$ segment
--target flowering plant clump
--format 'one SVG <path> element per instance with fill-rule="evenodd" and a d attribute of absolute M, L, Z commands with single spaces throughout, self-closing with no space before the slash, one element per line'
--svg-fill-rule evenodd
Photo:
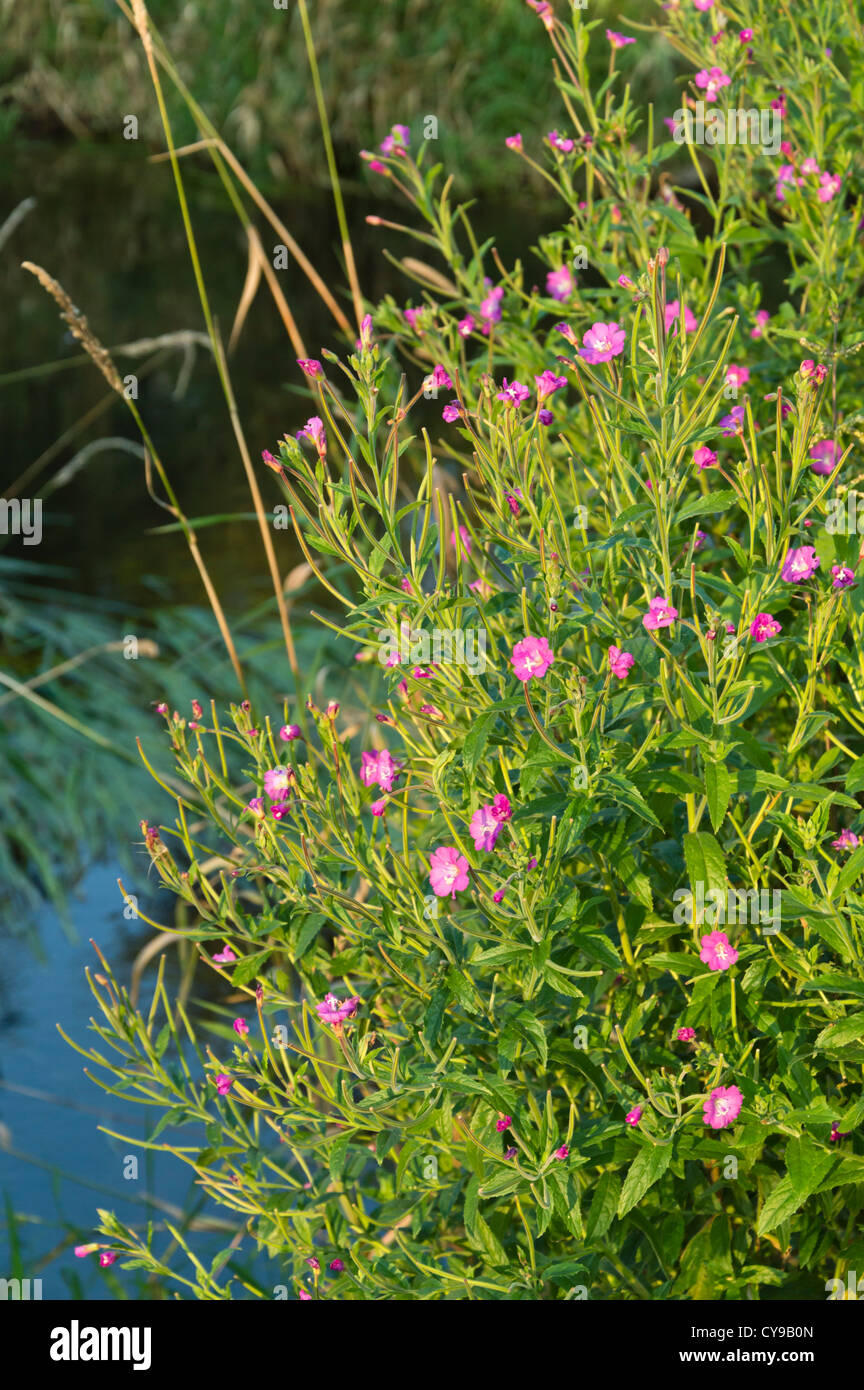
<path fill-rule="evenodd" d="M 150 1013 L 138 1013 L 112 979 L 95 989 L 105 1015 L 97 1030 L 124 1053 L 111 1088 L 207 1135 L 172 1149 L 274 1259 L 292 1298 L 727 1299 L 819 1296 L 825 1280 L 864 1259 L 855 1221 L 864 1199 L 864 845 L 864 644 L 857 530 L 832 523 L 861 465 L 862 165 L 853 130 L 864 74 L 861 25 L 841 0 L 804 0 L 772 10 L 770 33 L 744 0 L 724 28 L 718 4 L 664 6 L 665 33 L 687 65 L 684 102 L 783 111 L 783 151 L 743 143 L 657 143 L 663 122 L 634 106 L 620 75 L 646 41 L 609 31 L 611 79 L 597 102 L 583 79 L 589 32 L 580 9 L 532 2 L 556 56 L 564 109 L 561 131 L 502 133 L 502 158 L 531 160 L 552 181 L 566 209 L 561 231 L 540 240 L 539 268 L 507 267 L 477 241 L 411 128 L 393 125 L 369 170 L 414 206 L 424 253 L 407 306 L 388 299 L 365 318 L 355 352 L 298 364 L 311 401 L 265 461 L 288 502 L 305 558 L 340 611 L 327 617 L 361 679 L 344 709 L 234 707 L 228 718 L 166 716 L 178 818 L 145 838 L 156 873 L 187 906 L 185 933 L 251 1015 L 248 1033 L 226 1022 L 206 1049 L 159 985 Z M 150 1241 L 103 1213 L 102 1236 L 145 1267 L 162 1268 Z M 763 305 L 759 275 L 769 254 L 786 256 L 785 298 Z M 245 1296 L 216 1265 L 189 1281 L 202 1297 Z"/>

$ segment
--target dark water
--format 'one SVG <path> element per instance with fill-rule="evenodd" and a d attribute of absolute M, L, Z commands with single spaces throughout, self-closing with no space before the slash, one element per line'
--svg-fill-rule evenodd
<path fill-rule="evenodd" d="M 204 326 L 169 165 L 150 162 L 135 141 L 117 147 L 31 143 L 11 150 L 0 167 L 0 222 L 26 197 L 37 203 L 0 252 L 0 279 L 6 327 L 0 346 L 0 376 L 79 355 L 45 291 L 19 265 L 25 258 L 42 265 L 61 283 L 107 347 Z M 181 535 L 151 537 L 146 531 L 171 520 L 146 494 L 141 460 L 116 450 L 95 455 L 43 507 L 43 544 L 18 550 L 31 560 L 72 565 L 78 591 L 149 602 L 169 584 L 178 601 L 199 603 L 203 593 Z M 187 516 L 194 517 L 253 509 L 212 357 L 202 348 L 182 398 L 174 396 L 182 363 L 179 352 L 140 384 L 139 407 Z M 239 411 L 268 507 L 283 500 L 259 456 L 286 431 L 296 432 L 311 412 L 295 356 L 269 292 L 262 281 L 230 365 Z M 39 376 L 0 383 L 0 413 L 4 446 L 0 472 L 0 493 L 108 394 L 108 386 L 89 362 Z M 189 202 L 212 311 L 227 341 L 243 286 L 247 264 L 245 235 L 205 154 L 183 162 Z M 384 204 L 364 189 L 348 188 L 347 203 L 361 287 L 371 302 L 391 292 L 400 304 L 422 302 L 422 289 L 389 263 L 383 252 L 434 259 L 434 254 L 399 233 L 366 226 L 367 212 L 410 225 L 417 220 L 409 208 Z M 351 317 L 330 192 L 277 186 L 266 191 L 280 216 Z M 265 592 L 267 584 L 255 522 L 239 521 L 200 531 L 200 543 L 216 583 L 238 600 Z M 278 277 L 311 355 L 347 347 L 334 319 L 294 262 Z M 482 237 L 494 231 L 503 261 L 527 254 L 538 233 L 555 225 L 559 212 L 515 210 L 486 201 L 472 214 Z M 80 430 L 21 494 L 32 495 L 85 444 L 104 436 L 138 437 L 124 404 L 116 400 L 98 420 Z M 283 573 L 298 559 L 287 532 L 277 532 Z M 264 248 L 271 253 L 279 238 L 258 216 Z M 136 371 L 135 360 L 118 355 L 120 374 Z"/>

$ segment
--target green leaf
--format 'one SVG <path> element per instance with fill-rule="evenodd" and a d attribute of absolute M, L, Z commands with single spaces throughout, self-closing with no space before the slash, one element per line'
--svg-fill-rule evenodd
<path fill-rule="evenodd" d="M 669 1166 L 672 1156 L 672 1144 L 654 1145 L 641 1149 L 630 1166 L 621 1191 L 617 1214 L 619 1219 L 638 1203 L 649 1189 L 663 1174 Z"/>
<path fill-rule="evenodd" d="M 786 1162 L 788 1175 L 794 1191 L 803 1200 L 813 1193 L 826 1176 L 836 1156 L 821 1148 L 809 1136 L 805 1135 L 789 1141 L 786 1150 Z"/>
<path fill-rule="evenodd" d="M 736 494 L 731 489 L 722 489 L 718 491 L 713 491 L 706 496 L 702 496 L 685 505 L 675 518 L 675 522 L 682 522 L 690 518 L 711 512 L 728 510 L 729 506 L 736 501 Z"/>
<path fill-rule="evenodd" d="M 859 1012 L 829 1025 L 816 1037 L 816 1047 L 824 1051 L 833 1050 L 864 1039 L 864 1012 Z"/>
<path fill-rule="evenodd" d="M 600 1178 L 595 1188 L 588 1216 L 586 1230 L 586 1242 L 602 1239 L 615 1217 L 621 1189 L 620 1179 L 615 1172 L 605 1172 Z"/>
<path fill-rule="evenodd" d="M 695 895 L 697 891 L 697 884 L 701 883 L 706 890 L 716 890 L 726 895 L 726 880 L 725 859 L 721 848 L 714 836 L 707 832 L 697 832 L 684 834 L 684 853 L 692 891 Z"/>
<path fill-rule="evenodd" d="M 705 767 L 705 780 L 707 803 L 714 832 L 718 831 L 724 820 L 732 789 L 732 780 L 725 764 L 719 761 L 710 762 L 706 760 Z"/>
<path fill-rule="evenodd" d="M 793 1184 L 791 1177 L 786 1175 L 774 1188 L 764 1205 L 758 1221 L 757 1234 L 761 1236 L 771 1232 L 794 1214 L 806 1199 L 806 1196 L 800 1196 Z"/>
<path fill-rule="evenodd" d="M 445 986 L 438 986 L 433 992 L 424 1017 L 424 1036 L 428 1044 L 434 1047 L 437 1042 L 446 1005 L 449 995 L 449 989 Z"/>
<path fill-rule="evenodd" d="M 262 951 L 242 958 L 235 967 L 231 977 L 231 984 L 237 986 L 246 985 L 262 971 L 265 962 L 271 953 L 271 947 Z"/>

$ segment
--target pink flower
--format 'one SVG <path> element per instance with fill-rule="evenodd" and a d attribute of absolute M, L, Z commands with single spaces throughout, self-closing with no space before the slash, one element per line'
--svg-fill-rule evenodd
<path fill-rule="evenodd" d="M 453 383 L 444 366 L 440 364 L 436 364 L 431 374 L 426 380 L 425 385 L 436 388 L 440 386 L 448 390 L 453 390 Z"/>
<path fill-rule="evenodd" d="M 228 1074 L 220 1073 L 214 1078 L 217 1092 L 220 1096 L 227 1095 L 233 1085 L 233 1080 Z"/>
<path fill-rule="evenodd" d="M 756 643 L 762 643 L 779 633 L 783 628 L 770 614 L 759 612 L 750 624 L 750 635 Z"/>
<path fill-rule="evenodd" d="M 457 330 L 461 337 L 466 338 L 474 331 L 475 323 L 473 316 L 469 314 L 462 319 L 457 324 Z"/>
<path fill-rule="evenodd" d="M 291 804 L 289 800 L 281 800 L 274 802 L 271 806 L 271 815 L 275 821 L 280 821 L 286 818 L 291 810 Z"/>
<path fill-rule="evenodd" d="M 554 660 L 554 655 L 545 637 L 539 638 L 530 635 L 514 645 L 511 660 L 517 679 L 526 682 L 533 678 L 540 678 L 544 676 Z"/>
<path fill-rule="evenodd" d="M 521 133 L 517 133 L 511 136 L 510 136 L 505 139 L 505 145 L 510 149 L 519 152 L 521 152 L 523 148 L 523 139 Z"/>
<path fill-rule="evenodd" d="M 706 12 L 712 8 L 715 0 L 693 0 L 694 5 L 697 10 L 704 12 Z"/>
<path fill-rule="evenodd" d="M 829 1138 L 830 1142 L 836 1142 L 851 1136 L 851 1132 L 839 1132 L 839 1122 L 834 1121 L 832 1124 L 831 1132 Z"/>
<path fill-rule="evenodd" d="M 695 84 L 699 89 L 704 91 L 706 101 L 710 103 L 715 101 L 721 89 L 731 84 L 731 78 L 720 67 L 712 66 L 709 71 L 704 69 L 697 73 L 695 79 Z"/>
<path fill-rule="evenodd" d="M 554 1157 L 559 1160 L 563 1160 L 567 1158 L 569 1154 L 569 1148 L 565 1145 L 561 1145 L 554 1153 Z"/>
<path fill-rule="evenodd" d="M 725 970 L 738 961 L 738 952 L 730 943 L 725 932 L 719 931 L 714 931 L 702 936 L 701 945 L 700 960 L 709 966 L 712 971 L 720 971 Z"/>
<path fill-rule="evenodd" d="M 92 1253 L 99 1249 L 99 1245 L 94 1243 L 89 1244 L 79 1245 L 75 1247 L 73 1252 L 75 1257 L 79 1258 L 83 1258 L 88 1256 Z"/>
<path fill-rule="evenodd" d="M 551 5 L 548 0 L 526 0 L 530 7 L 533 8 L 541 19 L 545 27 L 551 32 L 554 26 L 554 13 Z"/>
<path fill-rule="evenodd" d="M 267 769 L 264 774 L 264 790 L 269 797 L 275 798 L 285 791 L 291 791 L 295 779 L 292 768 L 278 767 L 274 769 Z"/>
<path fill-rule="evenodd" d="M 695 1040 L 696 1034 L 694 1029 L 690 1027 L 683 1027 L 678 1030 L 677 1035 L 678 1040 L 687 1042 Z"/>
<path fill-rule="evenodd" d="M 630 654 L 613 645 L 608 648 L 608 659 L 611 672 L 617 679 L 622 680 L 626 678 L 634 663 L 634 657 Z"/>
<path fill-rule="evenodd" d="M 652 631 L 670 627 L 679 616 L 678 610 L 673 607 L 666 599 L 659 595 L 650 600 L 648 612 L 643 616 L 643 626 L 647 629 Z"/>
<path fill-rule="evenodd" d="M 596 322 L 583 336 L 583 346 L 579 353 L 586 362 L 593 365 L 607 361 L 623 353 L 627 333 L 615 322 L 608 323 Z"/>
<path fill-rule="evenodd" d="M 764 328 L 770 320 L 771 315 L 766 310 L 758 310 L 755 316 L 755 322 L 753 327 L 750 331 L 750 335 L 752 339 L 758 339 L 763 336 Z"/>
<path fill-rule="evenodd" d="M 297 359 L 297 364 L 305 374 L 311 379 L 319 379 L 323 377 L 323 368 L 321 362 L 315 359 Z"/>
<path fill-rule="evenodd" d="M 552 412 L 547 409 L 540 409 L 538 412 L 538 422 L 545 427 L 549 426 L 553 423 L 554 417 Z"/>
<path fill-rule="evenodd" d="M 743 1104 L 743 1095 L 739 1088 L 735 1085 L 728 1087 L 717 1087 L 712 1090 L 703 1107 L 704 1123 L 715 1129 L 725 1128 L 733 1124 L 740 1112 Z"/>
<path fill-rule="evenodd" d="M 836 564 L 832 566 L 833 588 L 840 590 L 850 587 L 855 584 L 855 578 L 854 573 L 848 566 Z"/>
<path fill-rule="evenodd" d="M 626 36 L 607 28 L 606 33 L 606 37 L 613 49 L 619 49 L 629 44 L 635 43 L 635 38 Z"/>
<path fill-rule="evenodd" d="M 642 1117 L 643 1111 L 642 1107 L 638 1105 L 631 1109 L 625 1117 L 625 1123 L 634 1127 L 638 1125 Z"/>
<path fill-rule="evenodd" d="M 777 172 L 777 180 L 775 190 L 776 197 L 781 202 L 786 201 L 786 186 L 793 188 L 803 186 L 805 182 L 804 178 L 796 176 L 794 164 L 785 164 L 780 166 Z"/>
<path fill-rule="evenodd" d="M 520 404 L 529 398 L 531 394 L 530 389 L 515 380 L 509 384 L 505 376 L 502 388 L 496 395 L 496 399 L 503 401 L 509 405 L 516 405 Z"/>
<path fill-rule="evenodd" d="M 306 438 L 315 445 L 320 458 L 325 458 L 327 449 L 326 438 L 323 422 L 320 417 L 314 416 L 307 421 L 305 428 L 297 432 L 297 439 Z"/>
<path fill-rule="evenodd" d="M 503 794 L 496 794 L 493 800 L 491 809 L 494 817 L 498 822 L 503 823 L 509 820 L 512 815 L 512 806 L 507 796 Z"/>
<path fill-rule="evenodd" d="M 496 818 L 491 805 L 487 805 L 479 808 L 473 815 L 470 822 L 469 829 L 474 841 L 475 849 L 491 852 L 494 848 L 502 827 L 501 821 Z"/>
<path fill-rule="evenodd" d="M 802 378 L 806 381 L 813 379 L 817 385 L 821 384 L 825 379 L 828 373 L 828 367 L 822 364 L 817 364 L 811 359 L 806 359 L 801 362 L 799 371 Z"/>
<path fill-rule="evenodd" d="M 379 147 L 381 152 L 386 155 L 404 155 L 410 141 L 410 127 L 398 124 L 392 127 L 390 132 L 381 143 Z"/>
<path fill-rule="evenodd" d="M 238 959 L 230 946 L 225 946 L 224 950 L 218 954 L 214 954 L 212 958 L 213 962 L 220 965 L 228 963 L 232 963 Z"/>
<path fill-rule="evenodd" d="M 548 272 L 546 279 L 546 288 L 549 295 L 556 300 L 562 302 L 570 298 L 574 289 L 574 282 L 572 274 L 569 268 L 565 266 L 557 270 Z"/>
<path fill-rule="evenodd" d="M 842 176 L 838 175 L 832 175 L 827 172 L 823 172 L 820 178 L 820 187 L 817 193 L 818 200 L 823 203 L 831 201 L 840 190 L 842 186 Z"/>
<path fill-rule="evenodd" d="M 511 1161 L 516 1158 L 518 1150 L 514 1145 L 506 1150 L 503 1156 L 505 1160 Z"/>
<path fill-rule="evenodd" d="M 743 43 L 748 43 L 752 41 L 754 36 L 754 32 L 753 29 L 748 27 L 741 30 L 739 34 L 739 40 Z"/>
<path fill-rule="evenodd" d="M 822 475 L 830 475 L 839 463 L 840 449 L 837 443 L 829 439 L 824 439 L 815 443 L 810 450 L 811 468 L 815 473 Z"/>
<path fill-rule="evenodd" d="M 744 406 L 735 406 L 727 416 L 722 417 L 719 423 L 724 437 L 732 437 L 743 434 L 746 412 Z"/>
<path fill-rule="evenodd" d="M 246 808 L 250 811 L 259 819 L 263 819 L 265 815 L 264 803 L 262 797 L 255 797 L 248 802 Z"/>
<path fill-rule="evenodd" d="M 556 391 L 561 389 L 567 385 L 567 378 L 563 376 L 557 376 L 551 369 L 547 369 L 540 375 L 535 377 L 538 402 L 546 399 Z"/>
<path fill-rule="evenodd" d="M 677 331 L 677 327 L 680 321 L 681 309 L 680 302 L 676 299 L 666 304 L 664 312 L 666 333 Z M 695 331 L 698 326 L 698 322 L 690 309 L 684 306 L 684 321 L 685 333 Z"/>
<path fill-rule="evenodd" d="M 301 730 L 298 725 L 292 724 L 283 726 L 279 729 L 279 737 L 282 741 L 291 742 L 301 737 Z"/>
<path fill-rule="evenodd" d="M 491 288 L 489 293 L 480 306 L 480 316 L 488 323 L 499 322 L 502 316 L 501 303 L 504 292 L 502 287 Z"/>
<path fill-rule="evenodd" d="M 236 1018 L 233 1022 L 232 1026 L 235 1032 L 241 1037 L 245 1037 L 249 1032 L 249 1026 L 247 1021 L 242 1018 Z"/>
<path fill-rule="evenodd" d="M 844 828 L 836 840 L 832 841 L 832 847 L 837 850 L 854 849 L 858 847 L 859 843 L 859 838 L 851 829 Z"/>
<path fill-rule="evenodd" d="M 469 885 L 468 873 L 469 865 L 467 859 L 454 847 L 440 847 L 431 854 L 429 879 L 433 892 L 439 897 L 450 895 L 454 900 L 456 892 L 466 890 Z"/>
<path fill-rule="evenodd" d="M 302 1301 L 312 1301 L 312 1295 L 304 1288 L 300 1287 L 298 1290 L 299 1300 Z"/>
<path fill-rule="evenodd" d="M 508 1115 L 503 1117 L 496 1122 L 496 1128 L 497 1132 L 502 1133 L 504 1132 L 512 1126 L 512 1117 Z"/>
<path fill-rule="evenodd" d="M 461 417 L 464 413 L 464 407 L 457 399 L 446 404 L 442 411 L 442 418 L 448 423 L 453 423 Z"/>
<path fill-rule="evenodd" d="M 808 176 L 812 175 L 819 176 L 820 170 L 817 160 L 813 157 L 809 156 L 802 161 L 801 166 L 801 173 Z"/>
<path fill-rule="evenodd" d="M 726 373 L 726 382 L 737 387 L 746 385 L 750 378 L 750 370 L 746 367 L 738 366 L 730 364 Z"/>
<path fill-rule="evenodd" d="M 329 1268 L 331 1272 L 337 1275 L 344 1271 L 344 1263 L 339 1257 L 330 1262 Z"/>
<path fill-rule="evenodd" d="M 354 1017 L 362 1000 L 359 996 L 354 996 L 342 1001 L 332 993 L 328 993 L 322 1002 L 316 1005 L 316 1011 L 321 1022 L 326 1024 L 339 1025 L 346 1019 Z"/>
<path fill-rule="evenodd" d="M 382 798 L 372 803 L 371 804 L 369 809 L 374 817 L 380 817 L 385 813 L 386 807 L 386 799 Z"/>
<path fill-rule="evenodd" d="M 819 566 L 820 560 L 813 546 L 803 546 L 798 548 L 791 548 L 788 552 L 782 566 L 781 577 L 786 583 L 800 583 L 811 577 Z"/>
<path fill-rule="evenodd" d="M 710 467 L 716 466 L 718 459 L 717 453 L 713 451 L 707 446 L 703 445 L 698 448 L 694 451 L 693 461 L 699 467 L 700 471 Z"/>
<path fill-rule="evenodd" d="M 572 151 L 574 147 L 574 141 L 566 137 L 561 137 L 558 133 L 556 129 L 548 133 L 547 139 L 552 148 L 564 153 L 568 153 Z"/>
<path fill-rule="evenodd" d="M 103 1250 L 99 1256 L 99 1263 L 100 1267 L 109 1267 L 117 1260 L 117 1255 L 115 1252 L 108 1250 Z"/>
<path fill-rule="evenodd" d="M 394 782 L 403 764 L 394 760 L 388 748 L 374 752 L 363 752 L 361 758 L 360 781 L 367 787 L 377 785 L 385 792 L 392 791 Z"/>
<path fill-rule="evenodd" d="M 459 554 L 467 557 L 470 553 L 472 544 L 470 534 L 468 530 L 464 525 L 460 525 L 458 529 L 458 541 L 456 531 L 451 531 L 449 541 L 450 547 L 455 550 Z"/>

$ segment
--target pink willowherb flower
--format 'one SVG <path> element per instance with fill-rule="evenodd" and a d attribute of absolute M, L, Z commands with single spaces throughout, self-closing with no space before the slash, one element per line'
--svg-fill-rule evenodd
<path fill-rule="evenodd" d="M 505 145 L 510 149 L 519 152 L 521 152 L 523 148 L 523 139 L 521 133 L 517 133 L 511 136 L 505 138 Z"/>
<path fill-rule="evenodd" d="M 807 180 L 796 175 L 795 166 L 788 163 L 780 166 L 777 172 L 777 178 L 775 190 L 775 195 L 778 201 L 786 202 L 786 187 L 794 188 L 803 186 Z"/>
<path fill-rule="evenodd" d="M 554 1151 L 554 1157 L 559 1160 L 565 1160 L 569 1155 L 569 1149 L 566 1145 L 562 1145 Z"/>
<path fill-rule="evenodd" d="M 305 428 L 297 432 L 297 439 L 306 438 L 315 445 L 320 458 L 325 458 L 327 449 L 326 436 L 323 423 L 320 417 L 314 416 L 307 421 Z"/>
<path fill-rule="evenodd" d="M 557 301 L 562 302 L 570 298 L 575 287 L 574 279 L 569 268 L 565 266 L 557 270 L 548 272 L 546 279 L 546 285 L 547 293 Z"/>
<path fill-rule="evenodd" d="M 497 1132 L 502 1133 L 504 1132 L 512 1126 L 512 1116 L 506 1115 L 499 1119 L 496 1123 L 496 1128 Z"/>
<path fill-rule="evenodd" d="M 538 402 L 545 400 L 554 393 L 567 385 L 567 377 L 559 376 L 549 369 L 545 369 L 543 373 L 535 377 L 535 382 Z"/>
<path fill-rule="evenodd" d="M 507 796 L 503 794 L 496 794 L 493 800 L 491 808 L 494 818 L 501 823 L 508 821 L 512 815 L 512 806 Z"/>
<path fill-rule="evenodd" d="M 693 461 L 701 471 L 707 468 L 716 466 L 718 459 L 717 453 L 704 445 L 697 448 L 694 452 Z"/>
<path fill-rule="evenodd" d="M 432 372 L 424 384 L 426 387 L 442 387 L 448 390 L 453 390 L 453 384 L 452 380 L 444 366 L 440 364 L 436 364 Z"/>
<path fill-rule="evenodd" d="M 759 612 L 750 624 L 750 633 L 753 640 L 757 643 L 762 643 L 770 638 L 779 634 L 782 629 L 781 624 L 774 619 L 770 614 Z"/>
<path fill-rule="evenodd" d="M 298 1290 L 299 1301 L 312 1301 L 312 1295 L 307 1290 L 301 1287 Z"/>
<path fill-rule="evenodd" d="M 290 742 L 302 737 L 300 726 L 292 724 L 282 726 L 279 730 L 279 738 L 283 741 Z"/>
<path fill-rule="evenodd" d="M 643 617 L 642 621 L 645 628 L 652 631 L 663 629 L 671 626 L 680 614 L 664 597 L 657 596 L 650 600 L 648 611 Z"/>
<path fill-rule="evenodd" d="M 356 1015 L 357 1009 L 362 1001 L 359 996 L 353 996 L 341 1002 L 333 993 L 328 993 L 322 1002 L 315 1006 L 320 1022 L 333 1025 L 341 1025 L 343 1021 Z"/>
<path fill-rule="evenodd" d="M 607 28 L 606 33 L 606 37 L 613 49 L 617 50 L 623 47 L 636 42 L 635 38 L 623 35 Z"/>
<path fill-rule="evenodd" d="M 679 1041 L 690 1042 L 695 1040 L 696 1036 L 695 1030 L 690 1027 L 681 1027 L 677 1033 L 677 1038 Z"/>
<path fill-rule="evenodd" d="M 533 678 L 540 678 L 544 676 L 555 659 L 546 637 L 538 638 L 530 635 L 514 645 L 511 660 L 517 679 L 526 682 Z"/>
<path fill-rule="evenodd" d="M 802 378 L 807 381 L 812 380 L 818 385 L 824 381 L 828 373 L 828 367 L 822 364 L 816 364 L 813 359 L 806 359 L 801 362 L 799 370 Z"/>
<path fill-rule="evenodd" d="M 720 419 L 720 426 L 723 436 L 728 438 L 743 434 L 746 417 L 746 412 L 744 406 L 735 406 L 730 413 Z"/>
<path fill-rule="evenodd" d="M 796 548 L 791 548 L 788 552 L 782 565 L 781 578 L 788 583 L 802 583 L 814 574 L 820 563 L 820 559 L 813 546 L 803 546 Z"/>
<path fill-rule="evenodd" d="M 509 405 L 519 405 L 529 398 L 531 394 L 530 389 L 517 381 L 508 384 L 506 376 L 503 380 L 502 388 L 495 397 Z"/>
<path fill-rule="evenodd" d="M 404 764 L 394 760 L 388 748 L 374 752 L 363 752 L 361 758 L 360 781 L 367 787 L 377 785 L 385 792 L 392 791 L 394 782 Z"/>
<path fill-rule="evenodd" d="M 464 407 L 457 399 L 446 404 L 442 411 L 442 417 L 446 423 L 453 423 L 459 419 L 465 412 Z"/>
<path fill-rule="evenodd" d="M 247 1036 L 249 1032 L 249 1024 L 244 1018 L 236 1018 L 233 1022 L 232 1026 L 235 1032 L 241 1037 Z"/>
<path fill-rule="evenodd" d="M 642 1117 L 643 1109 L 639 1104 L 629 1111 L 625 1118 L 625 1123 L 633 1127 L 637 1127 Z"/>
<path fill-rule="evenodd" d="M 467 315 L 457 323 L 457 331 L 461 337 L 466 338 L 473 332 L 476 325 L 473 315 Z"/>
<path fill-rule="evenodd" d="M 474 812 L 469 825 L 469 829 L 474 841 L 475 849 L 491 852 L 494 848 L 502 827 L 502 822 L 496 818 L 491 805 L 484 805 Z"/>
<path fill-rule="evenodd" d="M 839 1122 L 835 1121 L 832 1124 L 829 1140 L 833 1143 L 846 1138 L 851 1137 L 851 1132 L 841 1132 L 839 1129 Z"/>
<path fill-rule="evenodd" d="M 381 143 L 379 147 L 380 151 L 387 156 L 396 155 L 404 155 L 410 143 L 410 128 L 403 124 L 397 124 L 392 127 L 390 132 Z"/>
<path fill-rule="evenodd" d="M 344 1271 L 345 1266 L 344 1261 L 339 1258 L 337 1258 L 330 1262 L 329 1267 L 331 1272 L 337 1275 Z"/>
<path fill-rule="evenodd" d="M 454 847 L 440 847 L 431 854 L 429 880 L 434 894 L 441 897 L 450 896 L 454 899 L 457 891 L 463 891 L 469 887 L 468 873 L 469 865 L 467 859 Z"/>
<path fill-rule="evenodd" d="M 263 819 L 266 813 L 263 799 L 260 797 L 255 797 L 248 802 L 246 807 L 257 819 Z"/>
<path fill-rule="evenodd" d="M 715 0 L 693 0 L 694 5 L 697 10 L 704 12 L 706 12 L 712 8 Z"/>
<path fill-rule="evenodd" d="M 836 442 L 829 439 L 823 439 L 813 445 L 808 456 L 811 461 L 811 470 L 820 475 L 830 475 L 834 470 L 839 462 L 840 450 L 839 446 Z"/>
<path fill-rule="evenodd" d="M 545 27 L 551 32 L 555 22 L 552 7 L 548 0 L 527 0 L 528 5 L 533 8 L 541 19 Z"/>
<path fill-rule="evenodd" d="M 770 320 L 771 315 L 766 310 L 760 310 L 756 312 L 754 325 L 749 332 L 752 339 L 760 339 L 763 335 L 765 327 Z"/>
<path fill-rule="evenodd" d="M 709 966 L 712 971 L 720 971 L 725 970 L 738 961 L 738 953 L 729 941 L 725 932 L 719 931 L 713 931 L 702 936 L 701 945 L 700 960 Z"/>
<path fill-rule="evenodd" d="M 103 1250 L 99 1256 L 99 1263 L 100 1267 L 109 1267 L 117 1260 L 117 1253 L 109 1250 Z"/>
<path fill-rule="evenodd" d="M 858 836 L 848 828 L 844 828 L 840 833 L 837 839 L 832 841 L 832 847 L 837 850 L 853 849 L 857 848 L 860 842 Z"/>
<path fill-rule="evenodd" d="M 560 136 L 556 129 L 548 133 L 547 139 L 551 147 L 563 153 L 570 153 L 574 148 L 575 142 L 568 137 L 564 137 Z"/>
<path fill-rule="evenodd" d="M 745 385 L 749 382 L 750 376 L 750 371 L 747 367 L 730 364 L 727 369 L 726 376 L 726 382 L 739 388 Z"/>
<path fill-rule="evenodd" d="M 714 102 L 719 94 L 720 90 L 731 84 L 731 77 L 720 68 L 713 65 L 708 71 L 704 69 L 697 73 L 694 80 L 697 88 L 704 92 L 706 102 Z"/>
<path fill-rule="evenodd" d="M 370 812 L 375 817 L 381 817 L 385 812 L 387 803 L 385 798 L 382 798 L 370 804 Z"/>
<path fill-rule="evenodd" d="M 313 379 L 321 379 L 323 376 L 323 368 L 321 362 L 316 359 L 297 359 L 297 364 L 308 378 Z"/>
<path fill-rule="evenodd" d="M 675 333 L 680 322 L 681 310 L 680 301 L 676 299 L 666 304 L 664 312 L 666 334 Z M 698 322 L 690 309 L 684 306 L 684 323 L 685 333 L 695 331 L 698 326 Z"/>
<path fill-rule="evenodd" d="M 267 769 L 264 774 L 264 790 L 269 797 L 275 798 L 285 791 L 291 792 L 295 779 L 293 769 L 284 767 L 278 767 L 274 769 Z"/>
<path fill-rule="evenodd" d="M 233 1080 L 228 1074 L 220 1073 L 214 1079 L 217 1091 L 220 1096 L 227 1095 L 233 1085 Z"/>
<path fill-rule="evenodd" d="M 237 956 L 230 946 L 225 946 L 222 952 L 213 955 L 212 959 L 214 963 L 219 965 L 231 963 L 237 960 Z"/>
<path fill-rule="evenodd" d="M 467 557 L 471 551 L 472 543 L 470 533 L 464 525 L 458 526 L 458 540 L 456 531 L 451 531 L 449 541 L 450 547 L 457 551 L 458 555 Z"/>
<path fill-rule="evenodd" d="M 502 316 L 501 302 L 504 292 L 502 287 L 490 288 L 489 293 L 480 306 L 480 316 L 488 323 L 499 322 Z"/>
<path fill-rule="evenodd" d="M 634 664 L 634 659 L 631 654 L 620 649 L 612 644 L 608 649 L 608 660 L 611 673 L 619 680 L 625 679 Z"/>
<path fill-rule="evenodd" d="M 727 1087 L 715 1087 L 703 1106 L 704 1123 L 715 1129 L 725 1128 L 734 1123 L 740 1113 L 743 1103 L 743 1095 L 739 1088 L 735 1085 Z"/>
<path fill-rule="evenodd" d="M 839 590 L 849 588 L 855 584 L 855 578 L 854 573 L 849 566 L 834 564 L 831 571 L 833 577 L 832 588 Z"/>
<path fill-rule="evenodd" d="M 608 361 L 624 352 L 626 333 L 616 322 L 607 323 L 597 322 L 583 335 L 583 345 L 579 353 L 585 361 L 593 365 Z"/>
<path fill-rule="evenodd" d="M 842 175 L 833 175 L 827 172 L 822 172 L 820 179 L 820 186 L 817 193 L 817 197 L 820 202 L 825 203 L 831 201 L 840 190 L 842 186 Z"/>

